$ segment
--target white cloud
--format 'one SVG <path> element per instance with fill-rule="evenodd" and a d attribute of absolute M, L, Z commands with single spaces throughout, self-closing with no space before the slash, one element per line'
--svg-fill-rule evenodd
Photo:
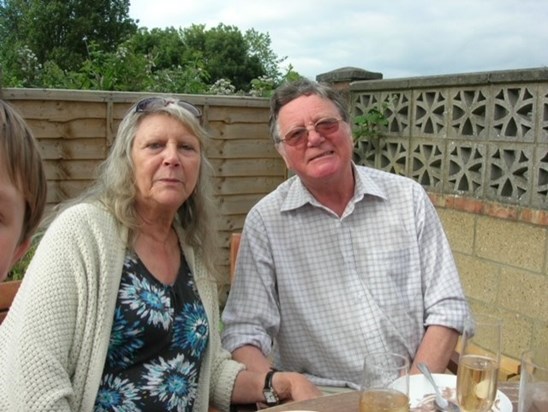
<path fill-rule="evenodd" d="M 396 0 L 374 2 L 365 0 L 251 0 L 188 0 L 184 2 L 177 0 L 131 0 L 130 17 L 140 20 L 139 26 L 184 28 L 194 24 L 205 24 L 209 29 L 221 23 L 237 26 L 242 32 L 250 28 L 270 34 L 273 51 L 280 57 L 288 56 L 285 65 L 292 64 L 299 73 L 311 78 L 321 73 L 347 66 L 352 66 L 383 73 L 386 78 L 539 67 L 548 65 L 548 2 L 541 0 Z"/>

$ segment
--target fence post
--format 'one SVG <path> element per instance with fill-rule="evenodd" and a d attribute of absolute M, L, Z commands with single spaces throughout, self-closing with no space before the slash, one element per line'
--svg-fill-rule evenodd
<path fill-rule="evenodd" d="M 375 80 L 382 79 L 383 77 L 382 73 L 369 71 L 354 67 L 344 67 L 317 75 L 316 78 L 317 82 L 328 83 L 342 94 L 350 105 L 350 83 L 354 81 L 371 80 Z"/>

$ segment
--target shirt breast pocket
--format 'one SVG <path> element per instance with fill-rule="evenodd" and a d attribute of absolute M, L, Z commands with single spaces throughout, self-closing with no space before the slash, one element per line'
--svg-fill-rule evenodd
<path fill-rule="evenodd" d="M 365 269 L 364 286 L 368 290 L 378 306 L 386 311 L 391 311 L 400 312 L 408 310 L 417 304 L 417 300 L 422 300 L 420 272 L 418 262 L 418 257 L 415 257 L 411 248 L 403 248 L 394 250 L 379 250 L 373 251 L 365 256 Z"/>

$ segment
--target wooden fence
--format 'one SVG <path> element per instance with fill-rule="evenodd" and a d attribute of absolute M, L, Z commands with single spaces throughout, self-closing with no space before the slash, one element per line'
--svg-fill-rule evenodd
<path fill-rule="evenodd" d="M 348 96 L 352 114 L 356 115 L 390 98 L 389 127 L 380 143 L 358 147 L 365 162 L 391 172 L 399 171 L 418 181 L 427 189 L 439 212 L 456 258 L 466 294 L 474 311 L 496 313 L 504 319 L 506 329 L 514 332 L 505 334 L 505 353 L 516 358 L 527 347 L 547 345 L 548 339 L 548 153 L 548 70 L 542 69 L 365 82 L 354 82 L 356 69 L 343 69 L 333 72 L 333 78 L 318 79 L 332 82 Z M 119 122 L 130 105 L 145 94 L 78 91 L 3 89 L 3 97 L 18 107 L 37 135 L 44 156 L 50 189 L 49 203 L 53 204 L 78 193 L 93 180 L 97 164 L 104 159 L 115 136 Z M 219 210 L 219 236 L 222 247 L 222 260 L 217 264 L 224 273 L 229 274 L 229 234 L 241 230 L 245 216 L 251 207 L 286 178 L 286 167 L 272 145 L 268 129 L 268 100 L 259 98 L 185 95 L 179 96 L 201 107 L 212 141 L 207 153 L 215 169 L 214 188 Z"/>
<path fill-rule="evenodd" d="M 15 106 L 27 121 L 38 139 L 44 160 L 48 183 L 48 204 L 53 205 L 80 192 L 93 181 L 98 164 L 104 160 L 115 137 L 118 125 L 131 104 L 147 94 L 141 93 L 56 90 L 26 89 L 3 89 L 0 96 Z M 229 271 L 228 253 L 230 232 L 241 230 L 245 216 L 251 207 L 286 178 L 286 169 L 283 161 L 274 148 L 268 129 L 269 108 L 267 99 L 235 96 L 172 95 L 189 101 L 202 109 L 205 127 L 212 137 L 207 154 L 215 170 L 214 192 L 219 208 L 219 232 L 222 260 L 216 263 L 227 276 Z"/>

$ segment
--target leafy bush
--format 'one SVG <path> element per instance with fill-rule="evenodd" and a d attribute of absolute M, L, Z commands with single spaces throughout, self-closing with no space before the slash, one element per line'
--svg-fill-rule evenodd
<path fill-rule="evenodd" d="M 372 107 L 365 113 L 354 117 L 354 136 L 355 140 L 378 138 L 381 137 L 381 131 L 388 126 L 388 120 L 384 113 L 387 106 L 387 104 L 383 104 L 378 107 Z"/>

